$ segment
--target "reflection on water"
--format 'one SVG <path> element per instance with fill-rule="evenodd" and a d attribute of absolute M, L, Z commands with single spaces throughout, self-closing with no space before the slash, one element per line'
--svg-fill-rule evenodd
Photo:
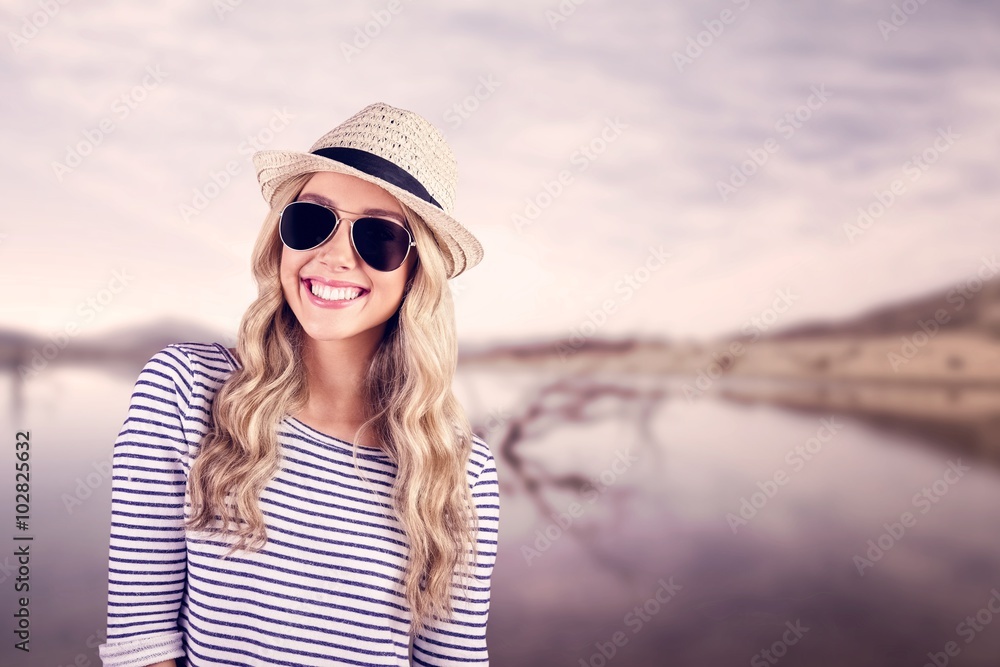
<path fill-rule="evenodd" d="M 593 409 L 565 410 L 565 401 L 552 400 L 531 376 L 485 374 L 467 377 L 468 395 L 517 382 L 525 392 L 503 408 L 529 437 L 519 442 L 522 477 L 500 474 L 506 482 L 491 637 L 497 664 L 636 665 L 769 664 L 768 655 L 787 665 L 921 665 L 953 640 L 964 665 L 994 664 L 1000 649 L 1000 628 L 983 624 L 995 586 L 1000 590 L 1000 485 L 996 470 L 951 451 L 844 416 L 799 414 L 764 405 L 685 399 L 679 381 L 602 376 L 581 383 L 574 393 L 595 400 Z M 629 391 L 662 396 L 654 411 L 631 411 L 608 400 L 614 383 Z M 602 472 L 611 485 L 593 503 L 559 483 L 579 475 L 597 485 Z M 655 600 L 665 580 L 683 588 L 664 605 Z M 625 449 L 639 459 L 618 475 L 609 473 Z M 576 418 L 574 422 L 550 425 L 546 410 Z M 980 632 L 960 623 L 980 612 Z M 502 425 L 489 435 L 493 445 L 507 437 Z M 545 510 L 531 496 L 536 484 Z M 546 398 L 526 399 L 532 391 Z"/>
<path fill-rule="evenodd" d="M 490 629 L 491 665 L 547 665 L 923 665 L 953 641 L 959 652 L 952 665 L 992 665 L 1000 651 L 1000 622 L 994 624 L 987 604 L 1000 584 L 1000 483 L 996 470 L 947 449 L 926 447 L 917 437 L 884 432 L 846 416 L 797 413 L 766 405 L 726 402 L 712 396 L 686 401 L 676 380 L 609 375 L 556 386 L 535 375 L 464 370 L 455 389 L 496 453 L 502 485 L 501 546 L 495 573 Z M 94 637 L 104 632 L 110 485 L 99 477 L 125 415 L 131 382 L 75 371 L 52 371 L 28 388 L 26 421 L 34 440 L 32 618 L 36 641 L 28 663 L 4 646 L 2 664 L 69 665 L 81 655 L 99 665 Z"/>

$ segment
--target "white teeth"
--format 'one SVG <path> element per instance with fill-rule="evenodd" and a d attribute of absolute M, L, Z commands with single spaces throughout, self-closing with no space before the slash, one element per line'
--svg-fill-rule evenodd
<path fill-rule="evenodd" d="M 310 289 L 313 294 L 325 300 L 352 300 L 360 296 L 362 290 L 359 288 L 336 288 L 320 284 L 314 281 L 310 285 Z"/>

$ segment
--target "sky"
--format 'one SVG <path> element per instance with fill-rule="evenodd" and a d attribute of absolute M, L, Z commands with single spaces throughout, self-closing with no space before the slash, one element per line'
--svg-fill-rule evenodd
<path fill-rule="evenodd" d="M 90 336 L 166 317 L 184 318 L 232 334 L 256 291 L 249 270 L 250 249 L 267 210 L 249 159 L 255 149 L 307 150 L 316 139 L 368 104 L 379 101 L 420 113 L 443 131 L 459 162 L 455 215 L 484 245 L 484 261 L 452 282 L 460 341 L 478 343 L 575 336 L 697 338 L 846 318 L 879 306 L 992 276 L 999 237 L 1000 172 L 994 165 L 1000 142 L 1000 11 L 991 3 L 908 0 L 904 2 L 622 1 L 577 0 L 492 3 L 399 0 L 267 3 L 237 0 L 132 4 L 4 1 L 0 13 L 8 43 L 1 50 L 0 142 L 9 152 L 0 166 L 7 204 L 0 234 L 4 304 L 0 326 L 51 336 L 73 324 L 75 335 Z"/>

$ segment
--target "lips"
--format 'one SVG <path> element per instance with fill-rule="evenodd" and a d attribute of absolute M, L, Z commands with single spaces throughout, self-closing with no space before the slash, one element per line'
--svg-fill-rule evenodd
<path fill-rule="evenodd" d="M 358 284 L 345 281 L 327 279 L 319 277 L 309 276 L 303 278 L 303 282 L 305 283 L 307 288 L 311 288 L 311 284 L 314 282 L 336 288 L 357 288 L 361 290 L 363 294 L 371 291 Z"/>
<path fill-rule="evenodd" d="M 316 296 L 313 292 L 313 282 L 330 290 L 358 290 L 357 299 L 363 297 L 371 291 L 356 284 L 343 281 L 330 281 L 322 279 L 310 278 L 304 278 L 302 282 L 307 292 L 312 296 Z"/>
<path fill-rule="evenodd" d="M 318 291 L 324 292 L 323 298 L 312 292 L 312 281 L 304 278 L 301 282 L 304 288 L 306 299 L 316 306 L 326 309 L 340 309 L 354 306 L 365 300 L 369 291 L 349 283 L 350 287 L 332 287 L 327 285 L 326 281 L 323 281 L 323 288 Z M 336 298 L 340 296 L 349 296 L 358 290 L 357 296 L 353 298 Z"/>

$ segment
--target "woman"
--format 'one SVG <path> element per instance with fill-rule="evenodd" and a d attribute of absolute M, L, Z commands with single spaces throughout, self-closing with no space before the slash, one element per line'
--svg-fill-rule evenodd
<path fill-rule="evenodd" d="M 370 105 L 328 133 L 306 153 L 263 151 L 252 156 L 264 196 L 270 207 L 253 251 L 253 270 L 260 292 L 243 317 L 235 351 L 216 343 L 176 343 L 157 352 L 140 372 L 124 426 L 114 446 L 107 642 L 98 649 L 105 667 L 160 665 L 411 665 L 489 665 L 485 634 L 500 515 L 497 473 L 488 445 L 473 433 L 450 388 L 457 361 L 453 306 L 447 281 L 481 261 L 481 244 L 451 216 L 457 175 L 455 161 L 442 135 L 422 116 L 383 104 Z"/>

